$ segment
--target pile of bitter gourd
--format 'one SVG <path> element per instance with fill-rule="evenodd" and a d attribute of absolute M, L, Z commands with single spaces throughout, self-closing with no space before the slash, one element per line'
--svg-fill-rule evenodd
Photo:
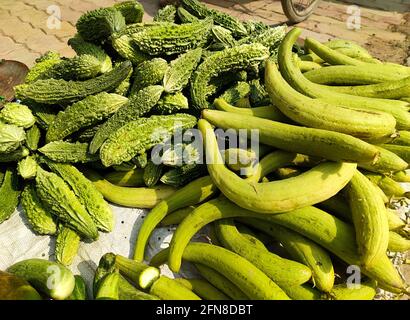
<path fill-rule="evenodd" d="M 0 194 L 0 222 L 8 219 L 21 199 L 24 211 L 34 231 L 40 234 L 57 234 L 56 255 L 58 269 L 69 265 L 76 254 L 81 239 L 98 239 L 98 231 L 110 232 L 115 220 L 106 200 L 119 205 L 150 209 L 138 233 L 133 260 L 110 253 L 102 256 L 94 281 L 94 298 L 104 299 L 374 299 L 377 287 L 398 294 L 409 293 L 408 286 L 387 256 L 387 252 L 406 252 L 410 247 L 407 225 L 394 209 L 392 200 L 406 201 L 406 194 L 399 182 L 410 182 L 406 172 L 410 158 L 410 68 L 377 60 L 356 43 L 335 39 L 323 44 L 309 37 L 302 48 L 295 43 L 301 32 L 297 27 L 286 33 L 286 25 L 273 28 L 259 22 L 242 22 L 226 14 L 208 8 L 196 0 L 183 0 L 179 7 L 170 5 L 158 11 L 152 22 L 142 22 L 143 8 L 137 1 L 128 1 L 86 13 L 77 22 L 77 35 L 67 42 L 78 54 L 73 58 L 64 58 L 51 51 L 38 59 L 23 83 L 14 89 L 19 103 L 7 103 L 0 112 L 0 162 L 4 164 Z M 256 148 L 219 148 L 214 128 L 252 131 L 257 128 L 260 143 Z M 65 269 L 66 276 L 55 290 L 39 285 L 46 277 L 31 283 L 38 290 L 55 299 L 84 298 L 84 283 Z M 169 247 L 156 255 L 148 265 L 144 263 L 146 246 L 152 232 L 157 226 L 178 225 Z M 28 280 L 39 277 L 54 262 L 32 259 L 12 265 L 7 271 Z M 202 279 L 171 279 L 160 275 L 157 267 L 167 262 L 172 272 L 179 272 L 183 260 L 194 263 Z M 196 127 L 202 135 L 204 155 L 193 142 L 172 139 L 178 131 L 187 132 Z M 346 275 L 354 264 L 362 281 L 358 287 L 342 281 L 335 282 L 335 274 Z M 189 242 L 196 232 L 207 225 L 211 226 L 210 243 Z"/>

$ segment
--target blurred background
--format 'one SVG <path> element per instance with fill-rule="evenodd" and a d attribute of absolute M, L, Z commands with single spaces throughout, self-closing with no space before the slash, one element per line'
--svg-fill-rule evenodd
<path fill-rule="evenodd" d="M 305 31 L 303 36 L 312 36 L 323 42 L 331 38 L 343 38 L 356 41 L 365 47 L 376 57 L 380 59 L 410 65 L 410 0 L 347 0 L 343 1 L 322 1 L 309 19 L 299 24 Z M 67 40 L 75 34 L 75 23 L 82 13 L 100 7 L 110 5 L 123 0 L 1 0 L 0 13 L 0 58 L 21 61 L 30 67 L 38 56 L 46 51 L 53 50 L 60 52 L 64 56 L 70 57 L 75 54 L 67 44 Z M 210 6 L 225 11 L 243 20 L 259 20 L 272 25 L 287 22 L 280 0 L 204 0 Z M 159 4 L 159 0 L 140 0 L 146 11 L 145 20 L 149 20 L 157 9 Z"/>

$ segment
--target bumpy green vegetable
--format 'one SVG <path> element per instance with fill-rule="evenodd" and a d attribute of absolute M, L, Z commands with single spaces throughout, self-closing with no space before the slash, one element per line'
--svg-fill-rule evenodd
<path fill-rule="evenodd" d="M 71 265 L 74 259 L 77 255 L 80 243 L 80 236 L 76 232 L 60 223 L 58 228 L 58 232 L 56 240 L 55 255 L 56 261 L 60 263 L 65 266 Z"/>
<path fill-rule="evenodd" d="M 191 49 L 203 46 L 206 42 L 212 26 L 212 19 L 205 19 L 205 20 L 188 24 L 176 25 L 177 24 L 159 25 L 144 29 L 140 32 L 130 36 L 140 50 L 151 55 L 170 55 L 185 52 Z"/>
<path fill-rule="evenodd" d="M 80 163 L 90 162 L 98 160 L 98 156 L 88 153 L 88 149 L 89 147 L 88 143 L 84 143 L 76 142 L 78 143 L 73 143 L 62 141 L 56 141 L 48 143 L 48 144 L 37 150 L 46 156 L 50 159 L 57 162 L 70 163 L 75 163 L 82 162 Z"/>
<path fill-rule="evenodd" d="M 157 11 L 157 12 L 153 18 L 153 21 L 162 22 L 168 22 L 172 23 L 175 22 L 177 10 L 175 6 L 173 5 L 168 5 Z"/>
<path fill-rule="evenodd" d="M 177 114 L 166 116 L 153 116 L 147 119 L 140 119 L 132 121 L 122 127 L 113 133 L 104 143 L 100 151 L 100 158 L 102 162 L 106 167 L 131 160 L 135 155 L 144 153 L 147 150 L 170 137 L 176 130 L 181 130 L 193 127 L 196 123 L 196 118 L 190 115 L 184 114 Z"/>
<path fill-rule="evenodd" d="M 33 151 L 37 150 L 38 146 L 41 136 L 41 132 L 37 125 L 35 123 L 30 129 L 26 131 L 26 144 L 28 148 L 32 151 Z"/>
<path fill-rule="evenodd" d="M 102 92 L 93 96 L 89 96 L 82 100 L 68 107 L 63 111 L 59 112 L 47 131 L 46 137 L 46 141 L 49 142 L 61 140 L 83 128 L 92 126 L 105 119 L 114 113 L 121 107 L 128 102 L 128 98 L 115 94 L 111 94 L 104 92 Z"/>
<path fill-rule="evenodd" d="M 253 33 L 247 37 L 238 40 L 238 45 L 254 43 L 259 43 L 270 49 L 271 52 L 275 52 L 283 39 L 285 37 L 286 33 L 287 26 L 282 25 L 277 27 L 269 28 L 262 30 L 259 32 Z"/>
<path fill-rule="evenodd" d="M 0 122 L 0 156 L 2 152 L 6 154 L 18 149 L 21 145 L 24 140 L 25 140 L 26 136 L 24 129 L 15 125 L 11 125 Z"/>
<path fill-rule="evenodd" d="M 156 164 L 152 161 L 148 161 L 148 165 L 144 168 L 143 177 L 144 184 L 148 187 L 152 187 L 155 186 L 161 177 L 164 166 L 161 164 Z"/>
<path fill-rule="evenodd" d="M 130 121 L 138 119 L 141 116 L 147 113 L 156 105 L 160 98 L 164 88 L 160 86 L 149 86 L 140 91 L 134 96 L 130 97 L 129 103 L 122 107 L 99 128 L 90 144 L 90 153 L 95 154 L 108 137 L 114 132 Z"/>
<path fill-rule="evenodd" d="M 21 195 L 21 201 L 23 209 L 28 220 L 33 230 L 37 233 L 41 235 L 54 235 L 57 231 L 57 226 L 50 212 L 45 209 L 38 196 L 35 188 L 34 184 L 29 183 L 25 187 Z"/>
<path fill-rule="evenodd" d="M 148 162 L 148 157 L 147 152 L 144 152 L 144 153 L 136 155 L 132 160 L 132 161 L 130 162 L 135 164 L 137 168 L 141 168 L 143 169 L 147 166 Z"/>
<path fill-rule="evenodd" d="M 135 65 L 137 65 L 142 62 L 149 60 L 150 56 L 147 54 L 142 52 L 134 42 L 129 34 L 119 34 L 114 34 L 111 38 L 111 42 L 112 46 L 115 50 L 121 57 L 130 61 Z"/>
<path fill-rule="evenodd" d="M 59 79 L 55 79 L 39 80 L 29 84 L 23 84 L 15 87 L 16 97 L 21 100 L 29 99 L 39 103 L 52 104 L 68 104 L 82 99 L 89 95 L 93 95 L 100 92 L 113 90 L 127 77 L 131 69 L 131 63 L 128 60 L 112 70 L 95 78 L 83 81 L 67 81 Z"/>
<path fill-rule="evenodd" d="M 215 24 L 221 25 L 223 27 L 231 31 L 233 35 L 237 37 L 247 35 L 247 30 L 241 22 L 237 19 L 225 13 L 215 10 L 209 8 L 205 5 L 196 0 L 183 0 L 182 3 L 183 7 L 195 16 L 202 19 L 210 17 L 214 20 Z"/>
<path fill-rule="evenodd" d="M 12 214 L 14 213 L 19 201 L 20 193 L 17 172 L 10 167 L 6 169 L 2 183 L 0 187 L 0 224 L 11 217 Z"/>
<path fill-rule="evenodd" d="M 36 119 L 38 125 L 41 129 L 46 130 L 47 130 L 50 125 L 54 120 L 58 111 L 55 107 L 55 106 L 47 104 L 41 104 L 33 102 L 30 101 L 30 108 L 34 115 Z"/>
<path fill-rule="evenodd" d="M 185 185 L 190 182 L 206 174 L 207 172 L 206 167 L 202 165 L 198 164 L 187 164 L 180 167 L 177 167 L 167 172 L 162 176 L 160 180 L 162 183 L 176 187 L 180 187 Z"/>
<path fill-rule="evenodd" d="M 94 42 L 100 42 L 104 40 L 109 37 L 113 33 L 119 31 L 125 27 L 125 19 L 121 12 L 113 8 L 100 8 L 86 13 L 81 16 L 76 23 L 76 27 L 79 33 L 84 40 Z"/>
<path fill-rule="evenodd" d="M 30 152 L 29 151 L 28 149 L 24 147 L 21 147 L 16 150 L 9 153 L 0 153 L 0 163 L 8 163 L 18 161 L 28 156 Z"/>
<path fill-rule="evenodd" d="M 35 177 L 36 175 L 37 167 L 37 163 L 34 156 L 29 156 L 19 161 L 17 168 L 19 175 L 24 179 L 31 179 Z"/>
<path fill-rule="evenodd" d="M 10 124 L 25 128 L 30 128 L 35 122 L 35 118 L 32 113 L 30 109 L 26 106 L 22 104 L 16 103 L 6 103 L 0 111 L 0 121 Z"/>
<path fill-rule="evenodd" d="M 97 228 L 92 219 L 86 210 L 82 205 L 74 193 L 64 181 L 54 173 L 50 173 L 40 168 L 38 168 L 36 179 L 36 189 L 41 200 L 45 207 L 50 210 L 69 227 L 78 232 L 82 236 L 94 240 L 98 238 L 98 233 Z"/>
<path fill-rule="evenodd" d="M 261 84 L 259 79 L 255 79 L 255 80 L 250 81 L 250 91 L 249 96 L 252 107 L 256 107 L 270 105 L 271 103 L 269 96 L 264 86 L 264 85 Z"/>
<path fill-rule="evenodd" d="M 250 85 L 246 82 L 244 82 L 240 81 L 232 87 L 226 90 L 219 98 L 223 99 L 228 103 L 232 105 L 237 105 L 238 101 L 249 96 L 250 92 Z"/>
<path fill-rule="evenodd" d="M 212 28 L 212 33 L 215 41 L 219 44 L 223 46 L 223 48 L 228 48 L 232 47 L 236 45 L 236 41 L 233 37 L 231 31 L 223 27 L 217 25 Z"/>
<path fill-rule="evenodd" d="M 130 1 L 126 1 L 114 4 L 113 7 L 114 8 L 121 12 L 125 19 L 126 24 L 137 23 L 141 22 L 144 14 L 144 8 L 140 2 L 133 0 Z"/>
<path fill-rule="evenodd" d="M 133 80 L 133 84 L 131 88 L 131 95 L 138 93 L 142 89 L 146 87 L 160 83 L 163 79 L 166 71 L 167 71 L 168 65 L 167 61 L 161 58 L 153 58 L 153 59 L 143 62 L 136 67 L 134 73 Z"/>
<path fill-rule="evenodd" d="M 61 176 L 64 180 L 72 189 L 81 203 L 86 209 L 90 215 L 98 229 L 107 232 L 113 231 L 114 226 L 114 219 L 112 210 L 99 191 L 95 187 L 91 181 L 84 177 L 82 173 L 72 165 L 53 162 L 51 161 L 45 161 L 51 170 Z"/>
<path fill-rule="evenodd" d="M 181 55 L 176 59 L 172 61 L 163 78 L 163 84 L 165 92 L 169 93 L 173 92 L 180 91 L 187 85 L 192 74 L 193 70 L 195 70 L 201 58 L 202 54 L 202 48 L 198 48 L 187 52 Z"/>
<path fill-rule="evenodd" d="M 182 92 L 175 92 L 177 93 L 163 95 L 161 99 L 159 100 L 157 105 L 153 108 L 153 111 L 157 113 L 166 115 L 167 114 L 171 114 L 179 111 L 183 111 L 187 109 L 189 109 L 189 104 L 188 100 L 184 95 Z"/>
<path fill-rule="evenodd" d="M 207 100 L 208 96 L 212 93 L 209 89 L 211 78 L 219 76 L 224 72 L 245 69 L 250 66 L 257 64 L 269 57 L 269 52 L 267 48 L 260 44 L 250 44 L 227 49 L 216 53 L 206 59 L 198 68 L 194 73 L 191 79 L 191 95 L 193 106 L 199 109 L 209 108 L 209 103 Z"/>
<path fill-rule="evenodd" d="M 90 143 L 96 133 L 102 125 L 102 123 L 101 123 L 94 126 L 89 127 L 83 130 L 78 132 L 78 134 L 76 134 L 74 140 L 80 142 L 85 142 Z"/>
<path fill-rule="evenodd" d="M 104 73 L 110 71 L 112 68 L 112 62 L 110 56 L 99 46 L 93 43 L 88 42 L 82 39 L 78 34 L 68 40 L 68 43 L 79 56 L 84 55 L 89 55 L 93 56 L 99 60 L 100 64 L 100 68 L 99 72 Z"/>
<path fill-rule="evenodd" d="M 49 51 L 43 55 L 39 58 L 36 59 L 36 61 L 35 65 L 31 68 L 27 74 L 25 79 L 25 83 L 30 83 L 39 79 L 51 68 L 62 61 L 59 53 L 51 51 Z"/>
<path fill-rule="evenodd" d="M 60 63 L 56 64 L 47 71 L 41 79 L 47 79 L 51 78 L 55 79 L 74 80 L 83 80 L 93 78 L 100 74 L 101 66 L 101 62 L 95 57 L 91 55 L 86 54 L 70 58 L 63 59 Z"/>
<path fill-rule="evenodd" d="M 177 10 L 178 17 L 182 23 L 188 23 L 197 22 L 199 19 L 187 11 L 184 7 L 180 6 L 179 6 Z"/>

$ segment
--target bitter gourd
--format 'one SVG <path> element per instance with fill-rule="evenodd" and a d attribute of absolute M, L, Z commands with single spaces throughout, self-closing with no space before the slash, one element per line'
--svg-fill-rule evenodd
<path fill-rule="evenodd" d="M 78 232 L 82 236 L 88 239 L 96 240 L 98 237 L 98 230 L 92 219 L 68 185 L 57 174 L 48 172 L 39 167 L 36 178 L 36 188 L 38 195 L 45 207 L 49 210 L 69 227 Z"/>
<path fill-rule="evenodd" d="M 54 218 L 48 210 L 46 210 L 38 196 L 34 184 L 30 183 L 25 186 L 25 187 L 21 195 L 21 203 L 26 217 L 29 222 L 32 229 L 37 233 L 41 235 L 54 235 L 57 231 L 57 225 Z"/>
<path fill-rule="evenodd" d="M 7 124 L 0 122 L 0 154 L 5 153 L 9 153 L 18 149 L 26 138 L 26 135 L 24 129 L 15 125 Z"/>
<path fill-rule="evenodd" d="M 90 55 L 96 58 L 100 63 L 100 73 L 104 73 L 110 71 L 112 68 L 112 62 L 110 56 L 99 46 L 93 43 L 88 42 L 82 39 L 78 34 L 68 40 L 68 43 L 77 54 L 78 56 L 85 55 Z"/>
<path fill-rule="evenodd" d="M 0 151 L 0 163 L 9 163 L 18 161 L 28 156 L 30 152 L 29 151 L 28 149 L 23 146 L 14 151 L 7 153 L 1 153 Z"/>
<path fill-rule="evenodd" d="M 102 8 L 84 13 L 78 20 L 76 24 L 77 31 L 84 40 L 98 43 L 104 40 L 114 33 L 119 31 L 125 27 L 125 18 L 118 9 L 112 8 Z"/>
<path fill-rule="evenodd" d="M 150 160 L 145 168 L 144 167 L 143 178 L 144 183 L 147 187 L 151 187 L 155 186 L 161 177 L 164 166 L 161 164 L 155 164 L 155 163 L 151 161 Z"/>
<path fill-rule="evenodd" d="M 130 162 L 135 164 L 137 168 L 141 168 L 143 169 L 147 166 L 148 162 L 148 156 L 146 152 L 144 152 L 144 153 L 136 155 Z"/>
<path fill-rule="evenodd" d="M 78 250 L 80 245 L 80 236 L 73 230 L 63 224 L 59 224 L 58 229 L 57 238 L 56 236 L 55 257 L 56 261 L 60 263 L 65 266 L 71 265 L 74 259 L 77 255 Z"/>
<path fill-rule="evenodd" d="M 112 70 L 95 78 L 83 81 L 67 81 L 60 79 L 55 79 L 39 80 L 32 83 L 19 85 L 15 87 L 16 97 L 21 100 L 29 99 L 39 103 L 52 104 L 67 104 L 75 102 L 84 98 L 89 95 L 93 95 L 105 91 L 109 92 L 117 87 L 128 75 L 132 66 L 129 61 L 125 61 L 120 65 Z"/>
<path fill-rule="evenodd" d="M 147 119 L 139 119 L 128 123 L 117 130 L 105 141 L 100 151 L 100 158 L 102 162 L 106 167 L 131 160 L 135 155 L 144 153 L 155 145 L 167 139 L 177 130 L 181 130 L 191 128 L 196 125 L 196 118 L 190 115 L 184 114 L 176 114 L 165 116 L 152 116 Z"/>
<path fill-rule="evenodd" d="M 101 62 L 95 57 L 91 55 L 85 54 L 71 58 L 65 58 L 59 63 L 48 69 L 48 70 L 40 79 L 48 79 L 53 78 L 53 79 L 76 80 L 84 80 L 96 77 L 100 74 L 101 66 Z"/>
<path fill-rule="evenodd" d="M 213 35 L 214 40 L 217 44 L 222 45 L 222 48 L 228 48 L 233 47 L 236 45 L 236 41 L 233 37 L 231 31 L 223 27 L 216 25 L 217 26 L 213 26 L 211 30 Z"/>
<path fill-rule="evenodd" d="M 2 183 L 0 187 L 0 224 L 11 217 L 17 207 L 20 195 L 19 183 L 17 173 L 15 169 L 8 167 L 5 172 L 4 177 Z"/>
<path fill-rule="evenodd" d="M 24 179 L 31 179 L 35 177 L 37 169 L 37 163 L 34 156 L 29 156 L 19 161 L 17 168 L 18 174 Z"/>
<path fill-rule="evenodd" d="M 168 5 L 157 11 L 157 12 L 153 18 L 153 21 L 162 22 L 168 22 L 173 23 L 175 22 L 177 10 L 175 6 L 173 5 Z"/>
<path fill-rule="evenodd" d="M 127 97 L 131 86 L 131 79 L 133 72 L 133 70 L 130 70 L 129 74 L 127 76 L 112 92 L 113 93 Z"/>
<path fill-rule="evenodd" d="M 125 24 L 139 23 L 141 22 L 144 14 L 144 8 L 140 2 L 133 0 L 130 1 L 126 1 L 114 4 L 113 7 L 114 8 L 121 12 L 125 19 Z"/>
<path fill-rule="evenodd" d="M 55 141 L 47 144 L 38 150 L 40 152 L 50 159 L 57 162 L 69 163 L 73 163 L 82 162 L 80 163 L 90 162 L 98 160 L 98 156 L 93 155 L 88 153 L 88 149 L 89 147 L 88 143 L 84 143 L 76 142 L 78 143 L 73 143 L 62 141 Z"/>
<path fill-rule="evenodd" d="M 271 104 L 271 102 L 268 94 L 264 86 L 264 85 L 261 84 L 259 79 L 255 79 L 250 81 L 250 90 L 249 97 L 252 107 L 266 106 Z"/>
<path fill-rule="evenodd" d="M 81 204 L 85 207 L 98 229 L 102 231 L 109 232 L 113 230 L 114 226 L 114 219 L 112 210 L 99 191 L 95 187 L 92 182 L 85 177 L 77 168 L 69 164 L 64 164 L 46 160 L 47 164 L 53 172 L 59 175 L 71 188 L 76 195 Z"/>
<path fill-rule="evenodd" d="M 209 92 L 209 84 L 211 79 L 218 76 L 224 72 L 238 70 L 242 70 L 252 65 L 257 64 L 269 57 L 269 49 L 258 43 L 256 44 L 247 44 L 223 50 L 214 54 L 206 59 L 198 68 L 194 73 L 191 79 L 191 96 L 194 107 L 200 109 L 209 108 L 208 96 L 213 92 Z"/>
<path fill-rule="evenodd" d="M 180 6 L 179 6 L 177 10 L 177 14 L 179 19 L 182 23 L 190 23 L 199 21 L 199 19 L 187 11 L 184 7 Z"/>
<path fill-rule="evenodd" d="M 111 42 L 112 46 L 115 50 L 121 57 L 130 61 L 135 65 L 150 59 L 150 56 L 147 54 L 142 52 L 134 42 L 129 34 L 114 34 L 111 38 Z"/>
<path fill-rule="evenodd" d="M 183 7 L 195 16 L 202 19 L 210 17 L 214 20 L 215 24 L 221 25 L 223 27 L 231 31 L 235 37 L 239 37 L 247 35 L 247 30 L 243 24 L 237 19 L 225 13 L 215 10 L 211 9 L 207 7 L 203 4 L 196 0 L 183 0 L 182 3 Z"/>
<path fill-rule="evenodd" d="M 154 113 L 165 114 L 171 114 L 181 110 L 189 109 L 189 104 L 188 99 L 184 96 L 182 92 L 175 92 L 177 93 L 170 94 L 166 94 L 159 100 L 157 105 L 153 108 Z"/>
<path fill-rule="evenodd" d="M 129 103 L 122 107 L 99 128 L 90 144 L 90 153 L 95 154 L 107 138 L 114 132 L 130 121 L 137 119 L 147 113 L 156 105 L 160 98 L 163 91 L 162 86 L 150 86 L 141 90 L 135 95 L 130 97 Z"/>
<path fill-rule="evenodd" d="M 36 63 L 34 65 L 29 71 L 27 74 L 24 82 L 26 83 L 30 83 L 35 81 L 39 79 L 51 68 L 62 61 L 59 53 L 51 51 L 50 51 L 35 60 Z"/>
<path fill-rule="evenodd" d="M 227 89 L 219 98 L 223 99 L 228 103 L 232 105 L 237 105 L 240 100 L 248 97 L 250 93 L 250 86 L 247 82 L 243 82 L 241 81 L 236 84 L 230 88 Z"/>
<path fill-rule="evenodd" d="M 41 132 L 37 125 L 35 123 L 30 129 L 26 131 L 26 144 L 28 148 L 32 151 L 38 150 L 37 149 L 41 136 Z"/>
<path fill-rule="evenodd" d="M 85 127 L 92 126 L 107 118 L 118 110 L 122 106 L 129 101 L 127 98 L 116 94 L 111 94 L 104 92 L 102 92 L 93 96 L 89 96 L 82 100 L 68 107 L 63 111 L 59 112 L 49 127 L 46 136 L 46 141 L 49 142 L 61 140 Z"/>
<path fill-rule="evenodd" d="M 240 39 L 237 43 L 238 45 L 255 43 L 259 43 L 263 45 L 268 48 L 272 53 L 276 50 L 286 34 L 287 25 L 282 25 L 284 26 L 280 26 L 273 28 L 269 28 L 256 33 L 254 33 L 247 37 Z"/>
<path fill-rule="evenodd" d="M 133 80 L 133 84 L 130 91 L 130 95 L 138 93 L 142 89 L 146 87 L 160 83 L 163 79 L 166 71 L 167 71 L 168 65 L 167 61 L 161 58 L 153 58 L 153 59 L 143 62 L 136 67 L 134 73 Z"/>
<path fill-rule="evenodd" d="M 187 52 L 181 55 L 176 59 L 171 62 L 169 68 L 167 69 L 163 78 L 163 84 L 165 92 L 169 93 L 173 92 L 180 91 L 186 87 L 192 74 L 198 65 L 200 61 L 202 54 L 202 48 L 198 48 Z"/>
<path fill-rule="evenodd" d="M 144 29 L 140 32 L 130 36 L 140 50 L 151 55 L 171 55 L 185 52 L 191 49 L 203 46 L 207 40 L 213 23 L 211 19 L 205 19 L 205 20 L 188 24 L 176 25 L 178 24 L 159 25 Z"/>
<path fill-rule="evenodd" d="M 36 121 L 30 109 L 25 105 L 17 103 L 6 103 L 0 111 L 0 121 L 5 123 L 14 125 L 25 128 L 30 128 Z"/>
<path fill-rule="evenodd" d="M 55 106 L 47 104 L 41 104 L 33 102 L 30 102 L 30 108 L 34 115 L 36 119 L 36 121 L 40 128 L 44 130 L 47 130 L 50 125 L 54 120 L 58 111 L 58 107 L 56 108 Z"/>

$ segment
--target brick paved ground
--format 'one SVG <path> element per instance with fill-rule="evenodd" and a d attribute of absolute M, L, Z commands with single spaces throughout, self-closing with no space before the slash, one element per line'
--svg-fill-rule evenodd
<path fill-rule="evenodd" d="M 112 4 L 122 0 L 1 0 L 0 13 L 0 58 L 19 60 L 31 66 L 38 55 L 49 50 L 55 50 L 68 57 L 75 53 L 66 45 L 67 40 L 75 33 L 75 23 L 80 15 L 85 11 Z M 313 36 L 321 40 L 338 37 L 354 40 L 364 45 L 376 56 L 382 59 L 402 63 L 409 57 L 410 13 L 381 11 L 375 9 L 361 8 L 361 30 L 348 30 L 346 23 L 349 17 L 347 11 L 350 4 L 338 3 L 323 1 L 313 16 L 299 26 L 306 29 L 304 36 Z M 270 24 L 274 24 L 286 21 L 279 0 L 231 0 L 227 1 L 215 0 L 205 0 L 209 5 L 230 13 L 244 20 L 252 19 L 261 20 Z M 52 15 L 54 6 L 58 6 L 61 13 L 61 29 L 50 29 L 47 23 L 53 23 Z M 147 12 L 145 19 L 149 20 L 157 8 L 157 1 L 151 0 L 141 0 Z M 395 0 L 396 2 L 405 4 L 407 0 Z M 380 2 L 380 0 L 372 0 L 372 2 Z M 402 7 L 397 8 L 402 11 Z"/>

